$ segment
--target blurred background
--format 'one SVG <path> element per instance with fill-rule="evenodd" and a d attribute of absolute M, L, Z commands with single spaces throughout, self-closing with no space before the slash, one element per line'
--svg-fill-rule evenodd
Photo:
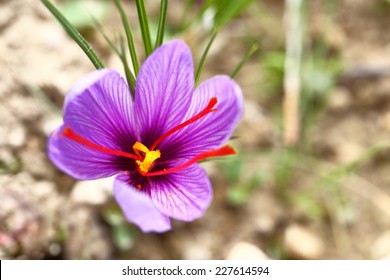
<path fill-rule="evenodd" d="M 238 156 L 203 163 L 213 182 L 215 197 L 204 217 L 191 223 L 173 221 L 173 230 L 163 234 L 145 234 L 125 221 L 112 196 L 112 179 L 93 181 L 77 181 L 56 169 L 46 157 L 46 143 L 49 133 L 62 122 L 62 108 L 65 95 L 75 81 L 94 69 L 92 64 L 38 0 L 1 0 L 0 8 L 0 258 L 57 259 L 361 259 L 390 259 L 390 0 L 299 0 L 187 1 L 169 0 L 166 39 L 181 38 L 191 46 L 196 66 L 216 26 L 221 29 L 211 47 L 200 81 L 218 74 L 231 74 L 246 54 L 256 45 L 257 49 L 234 79 L 242 86 L 245 99 L 245 114 L 231 142 L 239 151 Z M 90 14 L 101 23 L 105 33 L 113 39 L 123 32 L 118 12 L 111 1 L 85 0 L 55 1 L 59 8 L 87 39 L 108 67 L 122 71 L 121 63 L 98 31 Z M 134 33 L 138 53 L 142 55 L 143 49 L 134 1 L 123 1 Z M 160 0 L 145 1 L 153 39 L 158 25 Z"/>

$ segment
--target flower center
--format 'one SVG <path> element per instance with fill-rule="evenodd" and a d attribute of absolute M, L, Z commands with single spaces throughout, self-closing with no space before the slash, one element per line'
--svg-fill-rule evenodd
<path fill-rule="evenodd" d="M 141 143 L 137 141 L 132 147 L 134 151 L 137 155 L 141 157 L 143 156 L 143 160 L 135 160 L 136 163 L 138 167 L 138 171 L 142 174 L 148 173 L 149 171 L 153 166 L 155 161 L 159 158 L 160 158 L 161 154 L 159 150 L 151 151 L 144 145 Z"/>
<path fill-rule="evenodd" d="M 179 130 L 200 119 L 209 113 L 217 111 L 217 109 L 213 107 L 217 104 L 217 98 L 213 97 L 205 108 L 193 117 L 173 128 L 158 138 L 149 149 L 143 144 L 137 141 L 132 147 L 134 151 L 135 155 L 130 153 L 103 147 L 88 140 L 76 133 L 69 127 L 65 126 L 60 136 L 66 137 L 85 146 L 103 153 L 134 159 L 139 173 L 144 176 L 157 176 L 164 175 L 180 171 L 201 160 L 212 157 L 232 155 L 236 153 L 234 149 L 230 146 L 224 146 L 220 148 L 204 152 L 197 155 L 191 159 L 183 163 L 182 165 L 158 171 L 151 171 L 155 164 L 155 161 L 161 157 L 161 152 L 155 148 L 166 138 Z"/>

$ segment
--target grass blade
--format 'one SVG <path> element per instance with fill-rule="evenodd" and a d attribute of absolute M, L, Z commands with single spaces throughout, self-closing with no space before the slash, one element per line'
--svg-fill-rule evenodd
<path fill-rule="evenodd" d="M 147 58 L 152 52 L 152 46 L 148 21 L 146 12 L 144 2 L 143 0 L 136 0 L 136 3 L 139 21 L 143 40 L 145 50 L 145 54 Z"/>
<path fill-rule="evenodd" d="M 135 76 L 137 76 L 139 71 L 139 65 L 138 58 L 137 56 L 133 38 L 131 28 L 129 23 L 127 19 L 127 16 L 121 4 L 120 0 L 115 0 L 115 4 L 120 14 L 123 26 L 124 26 L 128 45 L 129 50 Z"/>
<path fill-rule="evenodd" d="M 121 60 L 122 63 L 124 68 L 128 85 L 130 87 L 131 93 L 134 99 L 135 82 L 135 78 L 129 67 L 127 62 L 123 38 L 121 37 L 120 36 L 120 41 L 121 51 L 119 51 L 119 50 L 107 35 L 104 31 L 102 26 L 94 17 L 93 19 L 94 23 L 98 31 L 104 38 L 107 43 L 110 47 Z"/>
<path fill-rule="evenodd" d="M 255 52 L 257 51 L 258 47 L 255 43 L 250 49 L 246 55 L 243 58 L 234 70 L 230 76 L 233 79 L 238 73 L 241 69 L 242 67 Z"/>
<path fill-rule="evenodd" d="M 135 90 L 136 80 L 134 76 L 130 70 L 126 56 L 124 39 L 121 36 L 120 38 L 120 42 L 121 52 L 119 56 L 121 60 L 124 67 L 126 77 L 128 85 L 129 85 L 131 94 L 134 101 L 135 95 Z"/>
<path fill-rule="evenodd" d="M 220 28 L 227 24 L 228 23 L 244 10 L 248 7 L 247 6 L 253 2 L 253 0 L 245 0 L 235 1 L 227 0 L 223 0 L 221 1 L 216 1 L 215 3 L 217 7 L 217 12 L 214 17 L 214 23 L 216 28 Z"/>
<path fill-rule="evenodd" d="M 155 45 L 155 49 L 160 46 L 163 42 L 165 28 L 165 24 L 167 12 L 168 4 L 168 0 L 161 0 L 160 9 L 160 16 L 157 34 Z"/>
<path fill-rule="evenodd" d="M 201 72 L 205 63 L 206 58 L 209 50 L 213 42 L 216 37 L 217 33 L 218 35 L 218 30 L 214 31 L 210 39 L 210 40 L 207 45 L 206 48 L 203 53 L 200 61 L 196 71 L 195 78 L 195 85 L 197 85 L 200 77 Z"/>
<path fill-rule="evenodd" d="M 102 26 L 97 19 L 93 17 L 94 24 L 99 33 L 102 35 L 106 42 L 112 50 L 113 51 L 119 56 L 120 56 L 120 53 L 118 49 L 115 45 L 107 35 L 104 31 Z"/>
<path fill-rule="evenodd" d="M 95 52 L 85 39 L 83 37 L 69 22 L 55 6 L 48 0 L 41 0 L 41 1 L 57 20 L 58 20 L 65 30 L 73 40 L 77 43 L 87 56 L 93 64 L 94 65 L 96 69 L 100 69 L 104 68 L 104 65 Z"/>

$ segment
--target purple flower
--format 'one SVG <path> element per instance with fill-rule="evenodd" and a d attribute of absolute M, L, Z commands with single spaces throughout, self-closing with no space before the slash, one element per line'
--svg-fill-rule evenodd
<path fill-rule="evenodd" d="M 175 40 L 162 45 L 143 64 L 137 78 L 134 102 L 127 85 L 117 72 L 107 69 L 92 72 L 74 85 L 66 97 L 64 108 L 64 124 L 51 134 L 48 145 L 48 154 L 53 163 L 61 170 L 78 179 L 90 180 L 117 175 L 114 185 L 114 195 L 128 221 L 136 224 L 145 232 L 153 231 L 162 232 L 171 229 L 170 218 L 186 221 L 191 221 L 202 216 L 209 205 L 212 197 L 212 187 L 205 171 L 196 163 L 206 158 L 234 154 L 233 148 L 221 145 L 228 140 L 242 115 L 243 103 L 241 91 L 238 85 L 227 76 L 216 76 L 204 82 L 195 91 L 192 56 L 188 47 L 183 41 Z"/>

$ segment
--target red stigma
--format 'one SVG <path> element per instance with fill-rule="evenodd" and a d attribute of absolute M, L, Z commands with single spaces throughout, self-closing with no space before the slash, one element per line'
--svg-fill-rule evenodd
<path fill-rule="evenodd" d="M 142 160 L 142 157 L 121 151 L 107 148 L 96 144 L 86 139 L 73 131 L 70 127 L 66 126 L 65 126 L 61 134 L 61 135 L 81 144 L 88 147 L 101 152 L 117 156 L 121 156 L 137 160 Z"/>
<path fill-rule="evenodd" d="M 167 169 L 159 171 L 154 172 L 150 172 L 142 175 L 147 176 L 157 176 L 164 175 L 180 171 L 190 166 L 195 163 L 205 159 L 208 158 L 215 157 L 232 155 L 236 154 L 236 152 L 233 147 L 232 147 L 228 145 L 217 149 L 204 152 L 197 155 L 183 164 L 182 165 Z"/>
<path fill-rule="evenodd" d="M 200 119 L 206 115 L 212 112 L 216 112 L 218 110 L 217 109 L 213 107 L 216 105 L 218 101 L 216 97 L 212 97 L 209 101 L 208 105 L 200 112 L 193 117 L 173 128 L 158 138 L 153 144 L 150 149 L 150 150 L 154 150 L 160 142 L 169 136 L 188 125 Z"/>

